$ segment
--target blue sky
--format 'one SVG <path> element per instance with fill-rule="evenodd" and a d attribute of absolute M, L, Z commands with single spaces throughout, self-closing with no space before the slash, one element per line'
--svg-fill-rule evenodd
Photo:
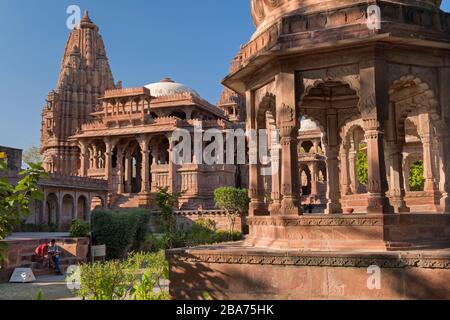
<path fill-rule="evenodd" d="M 92 20 L 99 26 L 104 40 L 115 80 L 122 80 L 124 85 L 128 87 L 144 85 L 168 76 L 195 89 L 205 98 L 215 104 L 222 90 L 220 81 L 227 73 L 230 62 L 238 51 L 240 45 L 247 42 L 254 30 L 249 11 L 249 0 L 197 0 L 193 1 L 179 0 L 164 1 L 148 0 L 86 0 L 82 1 L 68 0 L 0 0 L 0 38 L 2 42 L 0 53 L 0 145 L 22 148 L 40 144 L 40 115 L 47 93 L 55 87 L 61 60 L 69 31 L 66 26 L 66 8 L 70 5 L 78 5 L 83 9 L 89 9 Z M 444 0 L 444 9 L 450 12 L 450 0 Z"/>

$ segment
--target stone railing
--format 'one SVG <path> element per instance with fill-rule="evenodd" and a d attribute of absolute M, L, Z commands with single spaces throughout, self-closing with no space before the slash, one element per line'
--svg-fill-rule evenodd
<path fill-rule="evenodd" d="M 68 176 L 64 175 L 50 174 L 50 177 L 47 179 L 42 179 L 39 183 L 40 186 L 55 187 L 60 187 L 79 188 L 106 191 L 108 188 L 108 181 L 99 179 L 88 178 L 86 177 Z"/>
<path fill-rule="evenodd" d="M 240 53 L 240 60 L 234 61 L 231 72 L 234 72 L 247 63 L 251 59 L 261 53 L 272 48 L 277 42 L 280 35 L 280 28 L 279 24 L 275 24 L 264 32 L 260 35 L 241 48 Z"/>

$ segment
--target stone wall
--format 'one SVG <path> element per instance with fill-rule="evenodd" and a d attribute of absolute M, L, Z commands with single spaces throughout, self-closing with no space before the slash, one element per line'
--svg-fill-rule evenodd
<path fill-rule="evenodd" d="M 15 268 L 23 267 L 30 268 L 35 272 L 35 275 L 44 274 L 51 272 L 48 268 L 45 268 L 42 262 L 35 254 L 35 249 L 42 243 L 48 243 L 52 240 L 47 238 L 35 239 L 16 239 L 0 241 L 0 244 L 6 244 L 6 248 L 5 261 L 2 262 L 0 270 L 0 282 L 8 282 Z M 63 270 L 70 265 L 87 262 L 89 246 L 89 239 L 85 238 L 56 238 L 57 244 L 62 252 L 61 257 L 61 266 Z"/>
<path fill-rule="evenodd" d="M 0 153 L 5 153 L 7 157 L 7 164 L 8 170 L 7 175 L 10 179 L 12 183 L 16 183 L 18 178 L 18 175 L 21 170 L 22 166 L 22 150 L 0 146 Z M 0 176 L 4 175 L 4 173 L 0 173 Z"/>
<path fill-rule="evenodd" d="M 186 231 L 190 229 L 195 222 L 200 219 L 206 219 L 213 220 L 216 224 L 216 230 L 229 230 L 229 223 L 227 215 L 223 211 L 219 210 L 205 210 L 201 211 L 176 211 L 176 221 L 177 229 L 181 231 Z M 150 224 L 150 231 L 154 233 L 160 232 L 159 216 L 158 212 L 151 215 Z M 242 232 L 245 224 L 245 218 L 237 219 L 234 228 L 235 232 Z"/>
<path fill-rule="evenodd" d="M 274 251 L 231 246 L 212 247 L 208 248 L 183 250 L 180 249 L 169 251 L 167 255 L 170 263 L 170 291 L 172 298 L 201 300 L 205 291 L 215 300 L 248 300 L 253 299 L 260 300 L 285 299 L 294 300 L 325 299 L 350 300 L 367 299 L 450 299 L 450 288 L 447 283 L 450 278 L 450 251 L 442 251 L 387 253 L 376 253 L 310 252 Z M 372 266 L 379 266 L 380 286 L 377 288 L 370 271 Z"/>

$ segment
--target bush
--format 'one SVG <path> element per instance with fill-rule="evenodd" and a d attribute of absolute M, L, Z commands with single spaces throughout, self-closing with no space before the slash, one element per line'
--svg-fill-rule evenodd
<path fill-rule="evenodd" d="M 123 300 L 127 299 L 140 300 L 169 300 L 169 293 L 161 287 L 161 280 L 168 279 L 169 267 L 163 251 L 151 254 L 139 253 L 130 254 L 126 261 L 117 261 L 117 260 L 100 263 L 89 264 L 81 266 L 80 285 L 78 296 L 92 300 Z"/>
<path fill-rule="evenodd" d="M 248 196 L 248 191 L 245 189 L 240 189 L 229 187 L 223 187 L 215 190 L 214 195 L 216 206 L 226 212 L 229 222 L 229 226 L 230 240 L 234 232 L 234 228 L 237 218 L 247 213 L 249 208 L 250 200 Z"/>
<path fill-rule="evenodd" d="M 92 230 L 95 244 L 100 245 L 106 245 L 107 249 L 107 259 L 120 259 L 125 258 L 128 252 L 132 250 L 138 251 L 145 240 L 145 234 L 147 233 L 149 221 L 149 215 L 145 211 L 139 210 L 138 211 L 126 212 L 97 211 L 93 213 L 93 220 Z"/>
<path fill-rule="evenodd" d="M 80 238 L 88 237 L 90 232 L 90 227 L 88 223 L 82 220 L 74 219 L 71 223 L 70 229 L 70 233 L 71 237 Z"/>
<path fill-rule="evenodd" d="M 88 264 L 81 266 L 80 289 L 78 293 L 79 296 L 92 300 L 124 300 L 127 296 L 127 291 L 132 283 L 134 282 L 136 275 L 130 270 L 129 261 L 119 261 L 115 260 L 102 263 L 98 262 L 93 264 Z"/>
<path fill-rule="evenodd" d="M 144 243 L 146 239 L 146 235 L 148 234 L 150 218 L 150 215 L 148 211 L 144 210 L 137 210 L 129 212 L 131 219 L 135 219 L 137 226 L 135 234 L 133 241 L 133 245 L 132 250 L 135 251 L 141 251 L 141 247 L 143 243 Z"/>

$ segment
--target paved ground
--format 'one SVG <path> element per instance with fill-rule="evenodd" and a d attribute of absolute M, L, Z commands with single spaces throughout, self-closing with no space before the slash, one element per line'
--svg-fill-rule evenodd
<path fill-rule="evenodd" d="M 37 296 L 40 288 L 42 291 L 44 300 L 74 300 L 78 298 L 67 288 L 65 281 L 65 276 L 42 276 L 37 278 L 37 282 L 26 284 L 0 284 L 0 300 L 37 300 Z"/>

